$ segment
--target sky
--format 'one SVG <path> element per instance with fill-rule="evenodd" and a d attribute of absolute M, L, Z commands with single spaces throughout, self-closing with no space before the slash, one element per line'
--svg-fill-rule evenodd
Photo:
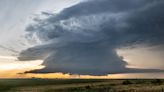
<path fill-rule="evenodd" d="M 164 14 L 162 9 L 164 8 L 164 0 L 90 0 L 11 0 L 0 0 L 0 72 L 0 78 L 29 78 L 33 77 L 44 78 L 163 78 L 164 74 Z"/>

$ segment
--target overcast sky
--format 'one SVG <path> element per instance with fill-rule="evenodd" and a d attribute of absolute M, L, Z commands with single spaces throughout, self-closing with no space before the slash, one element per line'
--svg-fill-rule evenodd
<path fill-rule="evenodd" d="M 36 73 L 44 74 L 51 73 L 60 73 L 84 75 L 99 76 L 125 74 L 127 78 L 127 74 L 141 73 L 137 76 L 148 78 L 147 74 L 158 73 L 156 77 L 162 77 L 164 70 L 164 47 L 163 49 L 164 41 L 164 13 L 162 12 L 164 7 L 164 0 L 123 0 L 125 1 L 119 0 L 11 0 L 0 0 L 0 68 L 2 72 L 16 70 L 15 74 L 25 72 L 25 76 L 32 72 L 35 76 Z"/>

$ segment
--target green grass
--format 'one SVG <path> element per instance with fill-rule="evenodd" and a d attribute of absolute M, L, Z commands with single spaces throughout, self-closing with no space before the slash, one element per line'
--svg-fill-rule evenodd
<path fill-rule="evenodd" d="M 0 92 L 134 92 L 132 91 L 139 92 L 164 92 L 164 80 L 160 79 L 140 79 L 118 80 L 97 79 L 96 79 L 0 79 Z"/>

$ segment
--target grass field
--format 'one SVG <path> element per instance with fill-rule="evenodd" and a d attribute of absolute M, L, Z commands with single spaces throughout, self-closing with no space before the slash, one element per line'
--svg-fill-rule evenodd
<path fill-rule="evenodd" d="M 116 80 L 98 79 L 0 79 L 0 92 L 164 92 L 164 80 L 160 79 L 128 79 Z"/>

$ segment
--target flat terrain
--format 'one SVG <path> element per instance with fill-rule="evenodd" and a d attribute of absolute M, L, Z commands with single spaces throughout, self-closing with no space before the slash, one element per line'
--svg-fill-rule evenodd
<path fill-rule="evenodd" d="M 0 92 L 164 92 L 164 80 L 160 79 L 124 79 L 116 80 L 110 79 L 112 80 L 102 79 L 37 79 L 33 78 L 35 79 L 0 79 Z"/>

